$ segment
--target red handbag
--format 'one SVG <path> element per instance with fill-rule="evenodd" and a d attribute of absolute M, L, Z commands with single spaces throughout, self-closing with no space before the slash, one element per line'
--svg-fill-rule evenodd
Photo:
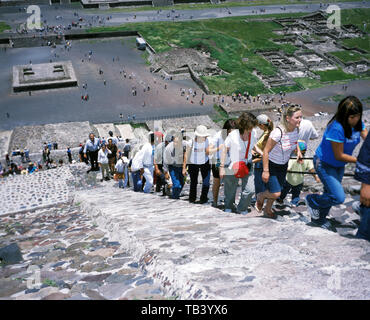
<path fill-rule="evenodd" d="M 246 161 L 237 161 L 239 162 L 235 162 L 232 166 L 233 171 L 236 178 L 243 178 L 247 175 L 249 174 L 249 169 L 245 162 Z M 248 159 L 248 154 L 250 145 L 251 137 L 251 131 L 249 134 L 248 141 L 248 145 L 246 150 L 245 159 Z"/>

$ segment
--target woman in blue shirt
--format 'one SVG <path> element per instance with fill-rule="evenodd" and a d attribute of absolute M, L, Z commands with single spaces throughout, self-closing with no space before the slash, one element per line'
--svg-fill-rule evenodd
<path fill-rule="evenodd" d="M 335 229 L 326 218 L 332 206 L 342 204 L 345 199 L 345 194 L 341 184 L 344 173 L 344 168 L 346 163 L 356 163 L 357 159 L 352 155 L 353 151 L 360 141 L 360 137 L 365 139 L 368 132 L 362 121 L 362 113 L 363 109 L 362 104 L 359 99 L 353 96 L 348 96 L 339 103 L 337 112 L 329 122 L 323 136 L 321 143 L 317 149 L 313 159 L 315 168 L 318 175 L 324 186 L 324 191 L 322 195 L 316 194 L 310 194 L 306 196 L 306 201 L 311 217 L 311 221 L 310 225 L 317 226 L 333 231 L 337 231 Z"/>

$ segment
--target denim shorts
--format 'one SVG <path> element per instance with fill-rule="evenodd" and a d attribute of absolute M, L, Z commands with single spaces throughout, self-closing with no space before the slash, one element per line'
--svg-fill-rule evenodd
<path fill-rule="evenodd" d="M 269 180 L 265 185 L 266 189 L 271 193 L 276 193 L 281 192 L 282 189 L 286 179 L 286 175 L 288 166 L 288 163 L 284 164 L 285 165 L 276 164 L 270 161 L 269 162 L 269 170 L 270 175 Z"/>

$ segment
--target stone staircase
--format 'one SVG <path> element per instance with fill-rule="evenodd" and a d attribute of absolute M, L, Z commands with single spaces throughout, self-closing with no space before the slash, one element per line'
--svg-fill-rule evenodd
<path fill-rule="evenodd" d="M 370 295 L 370 244 L 364 240 L 350 239 L 322 229 L 306 226 L 309 218 L 306 210 L 288 210 L 276 220 L 261 218 L 249 218 L 243 215 L 229 214 L 207 205 L 190 204 L 186 201 L 169 199 L 150 194 L 144 194 L 116 188 L 113 183 L 107 183 L 101 188 L 76 192 L 74 201 L 115 241 L 119 241 L 149 275 L 161 283 L 167 295 L 176 296 L 180 299 L 368 299 Z"/>
<path fill-rule="evenodd" d="M 281 207 L 277 220 L 249 217 L 245 215 L 228 214 L 209 205 L 190 204 L 184 196 L 179 201 L 153 194 L 136 193 L 127 189 L 119 189 L 114 181 L 100 182 L 100 173 L 93 172 L 86 174 L 87 165 L 79 163 L 36 173 L 26 176 L 17 176 L 0 180 L 0 217 L 5 220 L 22 215 L 26 218 L 43 208 L 51 211 L 62 206 L 78 207 L 81 212 L 112 241 L 118 242 L 121 251 L 127 252 L 140 270 L 162 288 L 163 295 L 185 299 L 368 299 L 370 295 L 370 242 L 352 239 L 360 218 L 349 209 L 354 198 L 348 196 L 344 204 L 332 209 L 331 218 L 336 224 L 338 234 L 305 225 L 310 219 L 305 205 L 295 208 Z M 114 291 L 116 284 L 100 284 L 109 286 L 108 298 L 118 298 L 128 286 L 123 286 L 118 293 Z M 102 243 L 98 250 L 111 250 Z M 185 184 L 184 193 L 188 193 L 189 185 Z M 219 200 L 223 199 L 222 188 Z"/>

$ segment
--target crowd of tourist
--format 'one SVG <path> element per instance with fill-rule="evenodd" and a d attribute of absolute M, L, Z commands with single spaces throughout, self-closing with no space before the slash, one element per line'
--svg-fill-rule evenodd
<path fill-rule="evenodd" d="M 221 131 L 211 135 L 209 130 L 200 124 L 192 134 L 184 130 L 170 130 L 165 133 L 155 130 L 148 135 L 148 141 L 136 152 L 122 152 L 112 147 L 115 143 L 113 139 L 108 141 L 108 146 L 101 147 L 100 141 L 91 134 L 85 145 L 84 158 L 88 150 L 91 167 L 87 172 L 101 170 L 103 179 L 114 177 L 118 182 L 120 188 L 129 188 L 131 181 L 134 192 L 159 192 L 173 199 L 179 199 L 186 181 L 190 182 L 189 203 L 208 203 L 211 173 L 213 177 L 213 199 L 212 206 L 231 212 L 248 216 L 264 216 L 276 220 L 277 210 L 273 203 L 283 204 L 288 193 L 292 193 L 291 207 L 306 204 L 311 216 L 310 225 L 334 231 L 336 230 L 326 218 L 332 206 L 342 204 L 345 199 L 343 188 L 341 184 L 346 163 L 356 163 L 357 178 L 362 182 L 361 197 L 361 205 L 357 208 L 362 217 L 358 237 L 370 240 L 369 196 L 369 151 L 369 141 L 366 128 L 362 120 L 362 104 L 356 97 L 348 96 L 340 102 L 336 113 L 329 122 L 313 160 L 303 158 L 311 139 L 317 139 L 319 135 L 309 120 L 303 119 L 301 107 L 297 105 L 285 106 L 280 124 L 276 128 L 266 114 L 256 116 L 247 112 L 242 113 L 238 119 L 226 121 Z M 309 194 L 304 200 L 300 198 L 305 173 L 313 174 L 315 181 L 324 185 L 324 194 Z M 354 149 L 359 143 L 361 138 L 365 140 L 360 154 L 361 163 L 352 154 Z M 219 192 L 223 183 L 224 205 L 218 204 Z M 199 172 L 202 178 L 201 190 L 198 201 L 197 189 Z M 235 202 L 238 186 L 241 185 L 239 203 Z M 261 136 L 257 136 L 257 126 L 264 131 Z"/>
<path fill-rule="evenodd" d="M 337 111 L 329 122 L 313 158 L 303 158 L 311 140 L 320 137 L 310 120 L 302 119 L 302 111 L 299 105 L 285 106 L 279 125 L 275 127 L 271 119 L 265 113 L 257 116 L 245 111 L 238 118 L 225 121 L 222 130 L 214 134 L 203 125 L 199 125 L 194 132 L 188 132 L 184 129 L 172 129 L 165 133 L 156 128 L 153 132 L 149 132 L 147 142 L 140 147 L 133 148 L 127 138 L 123 148 L 118 147 L 119 142 L 123 142 L 122 137 L 114 137 L 111 130 L 107 139 L 98 137 L 91 133 L 84 144 L 80 144 L 79 155 L 80 161 L 90 165 L 88 172 L 101 171 L 101 181 L 115 179 L 118 183 L 119 188 L 132 188 L 136 192 L 152 193 L 158 192 L 173 199 L 180 199 L 186 181 L 190 183 L 189 202 L 204 204 L 209 202 L 208 195 L 211 185 L 211 173 L 213 177 L 212 192 L 213 197 L 212 206 L 228 212 L 250 216 L 262 216 L 276 220 L 278 211 L 275 202 L 291 206 L 306 205 L 311 216 L 309 225 L 335 231 L 327 217 L 332 206 L 341 204 L 346 200 L 342 184 L 345 165 L 349 163 L 356 163 L 355 179 L 361 182 L 360 204 L 353 207 L 362 217 L 357 237 L 370 240 L 370 165 L 370 157 L 368 132 L 362 120 L 363 107 L 359 99 L 353 96 L 348 96 L 339 103 Z M 27 167 L 17 166 L 6 157 L 8 169 L 4 169 L 0 163 L 0 175 L 25 173 L 30 174 L 43 168 L 52 168 L 58 165 L 50 158 L 51 144 L 45 143 L 43 149 L 43 164 L 30 162 Z M 323 184 L 323 194 L 308 194 L 304 200 L 300 198 L 306 172 L 312 174 L 316 182 Z M 358 159 L 351 154 L 363 138 L 364 142 Z M 202 178 L 201 189 L 198 202 L 197 188 L 199 172 Z M 224 204 L 219 203 L 219 195 L 222 185 L 224 194 Z M 67 151 L 68 161 L 72 163 L 72 154 L 69 147 Z M 288 193 L 293 195 L 289 204 L 285 199 Z M 258 137 L 257 126 L 264 132 Z M 235 196 L 240 185 L 240 197 Z M 29 154 L 24 154 L 24 158 L 29 160 Z M 54 143 L 54 150 L 59 147 Z"/>

